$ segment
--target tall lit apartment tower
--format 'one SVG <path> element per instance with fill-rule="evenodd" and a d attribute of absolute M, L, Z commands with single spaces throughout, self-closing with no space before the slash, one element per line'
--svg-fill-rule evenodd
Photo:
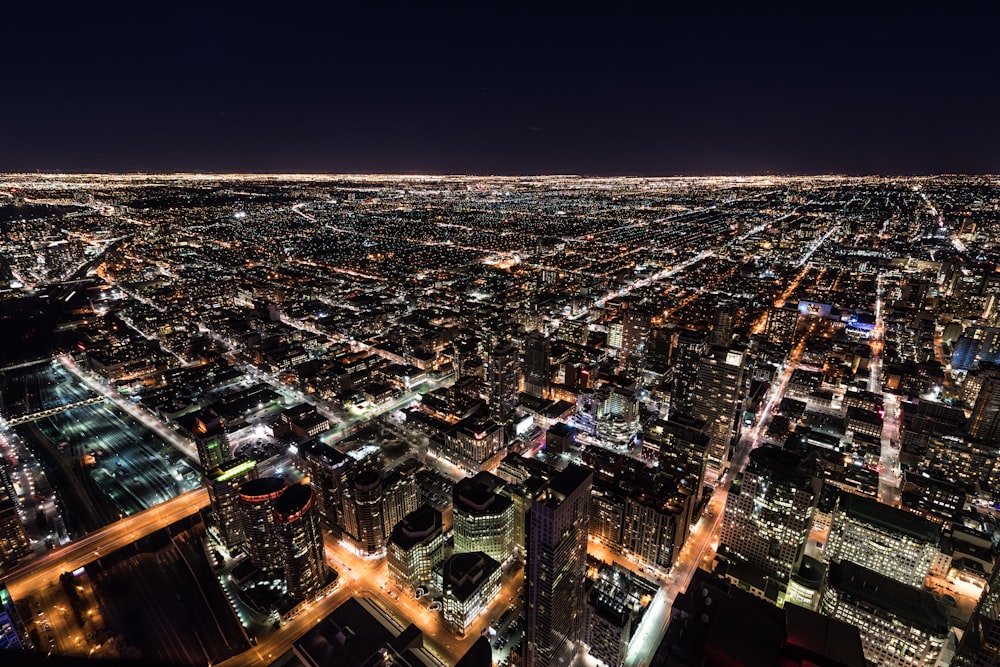
<path fill-rule="evenodd" d="M 527 560 L 525 572 L 525 593 L 526 615 L 524 649 L 525 667 L 545 667 L 555 664 L 575 652 L 576 644 L 582 637 L 585 618 L 585 575 L 590 496 L 593 474 L 589 469 L 573 464 L 553 476 L 532 503 L 527 520 Z"/>
<path fill-rule="evenodd" d="M 739 312 L 738 304 L 734 301 L 730 300 L 723 300 L 717 304 L 713 319 L 713 327 L 709 339 L 709 344 L 714 346 L 727 347 L 731 345 L 737 317 Z"/>
<path fill-rule="evenodd" d="M 826 616 L 847 622 L 859 629 L 865 658 L 871 664 L 882 666 L 930 667 L 945 664 L 942 660 L 946 655 L 951 631 L 949 614 L 945 606 L 934 598 L 930 592 L 913 588 L 845 559 L 842 563 L 831 563 L 819 610 Z"/>
<path fill-rule="evenodd" d="M 320 522 L 316 507 L 316 494 L 310 485 L 299 483 L 286 489 L 274 504 L 274 516 L 277 540 L 284 569 L 287 594 L 294 599 L 303 599 L 316 595 L 327 581 L 328 571 L 325 558 L 324 545 Z"/>
<path fill-rule="evenodd" d="M 518 351 L 512 344 L 504 344 L 493 349 L 489 356 L 487 372 L 487 384 L 489 412 L 491 419 L 501 424 L 507 424 L 513 416 L 515 408 L 518 402 L 519 382 L 519 374 Z"/>
<path fill-rule="evenodd" d="M 620 356 L 623 362 L 628 359 L 644 352 L 645 342 L 650 332 L 651 326 L 651 313 L 646 309 L 639 307 L 625 309 L 623 313 L 622 322 L 622 339 Z"/>
<path fill-rule="evenodd" d="M 13 567 L 21 557 L 28 553 L 30 546 L 21 522 L 17 509 L 14 493 L 5 469 L 0 468 L 0 572 Z"/>
<path fill-rule="evenodd" d="M 383 515 L 383 503 L 382 480 L 379 472 L 368 470 L 356 475 L 353 486 L 353 501 L 357 524 L 357 539 L 359 550 L 366 555 L 380 555 L 383 551 L 385 544 L 385 539 Z"/>
<path fill-rule="evenodd" d="M 248 481 L 240 486 L 238 503 L 245 541 L 245 547 L 250 561 L 260 569 L 270 572 L 280 572 L 283 568 L 281 552 L 276 536 L 274 507 L 276 502 L 288 487 L 284 479 L 279 477 L 269 476 Z"/>
<path fill-rule="evenodd" d="M 317 494 L 316 501 L 317 510 L 323 523 L 339 537 L 346 523 L 344 508 L 348 490 L 353 481 L 353 459 L 318 440 L 312 440 L 299 447 L 299 455 L 310 482 Z"/>
<path fill-rule="evenodd" d="M 695 505 L 700 501 L 705 483 L 705 463 L 710 442 L 706 433 L 707 425 L 705 420 L 686 414 L 672 414 L 667 421 L 659 420 L 644 430 L 643 440 L 655 443 L 659 448 L 658 464 L 660 469 L 672 475 L 683 478 L 694 477 Z"/>
<path fill-rule="evenodd" d="M 916 588 L 922 588 L 939 549 L 941 534 L 941 525 L 907 511 L 895 508 L 872 499 L 845 492 L 840 494 L 831 519 L 831 526 L 824 554 L 830 561 L 850 560 L 866 568 Z"/>
<path fill-rule="evenodd" d="M 456 553 L 482 551 L 497 561 L 502 563 L 512 554 L 515 540 L 514 532 L 515 522 L 513 500 L 492 490 L 482 480 L 494 477 L 488 473 L 479 473 L 475 477 L 462 479 L 453 486 L 453 515 L 454 547 Z"/>
<path fill-rule="evenodd" d="M 550 349 L 548 340 L 540 333 L 528 334 L 524 341 L 524 392 L 532 396 L 543 397 L 547 391 L 548 383 L 549 353 Z"/>
<path fill-rule="evenodd" d="M 981 378 L 981 385 L 978 397 L 975 403 L 969 425 L 969 435 L 986 443 L 1000 444 L 1000 366 L 994 363 L 984 362 L 980 364 L 978 374 Z"/>
<path fill-rule="evenodd" d="M 422 505 L 395 525 L 387 543 L 387 563 L 388 571 L 396 580 L 413 589 L 432 581 L 434 568 L 442 562 L 444 542 L 441 512 L 428 505 Z"/>
<path fill-rule="evenodd" d="M 770 342 L 793 344 L 800 314 L 796 306 L 787 307 L 772 307 L 768 310 L 768 314 L 765 326 L 765 334 Z"/>
<path fill-rule="evenodd" d="M 245 539 L 239 508 L 239 489 L 241 485 L 258 477 L 256 460 L 244 456 L 229 461 L 206 473 L 206 483 L 215 525 L 221 538 L 227 549 L 232 550 L 242 545 Z"/>
<path fill-rule="evenodd" d="M 718 473 L 726 466 L 730 457 L 731 447 L 742 423 L 743 408 L 747 391 L 746 353 L 744 349 L 712 347 L 708 356 L 700 360 L 694 390 L 694 402 L 691 413 L 696 417 L 705 420 L 709 446 L 706 457 L 706 467 Z"/>
<path fill-rule="evenodd" d="M 395 525 L 407 515 L 416 510 L 419 504 L 420 492 L 414 475 L 394 470 L 383 475 L 382 482 L 383 508 L 383 536 L 390 535 Z"/>
<path fill-rule="evenodd" d="M 205 420 L 201 418 L 196 418 L 192 430 L 200 463 L 204 471 L 214 470 L 232 458 L 229 440 L 224 421 L 220 418 Z"/>
<path fill-rule="evenodd" d="M 787 584 L 791 574 L 799 569 L 808 539 L 818 496 L 818 486 L 808 465 L 809 459 L 795 451 L 769 446 L 763 446 L 751 452 L 748 464 L 742 476 L 734 481 L 727 496 L 722 525 L 720 552 L 733 561 L 747 563 L 763 570 L 771 577 Z"/>
<path fill-rule="evenodd" d="M 676 332 L 672 343 L 671 362 L 674 371 L 670 402 L 670 414 L 685 413 L 690 413 L 693 405 L 693 393 L 697 376 L 700 360 L 708 351 L 706 332 L 685 329 L 681 329 Z"/>

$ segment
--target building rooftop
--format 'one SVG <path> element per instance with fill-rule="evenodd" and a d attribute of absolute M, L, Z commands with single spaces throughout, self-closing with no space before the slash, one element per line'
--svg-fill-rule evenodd
<path fill-rule="evenodd" d="M 451 596 L 463 603 L 476 593 L 495 571 L 499 570 L 501 564 L 485 553 L 478 551 L 454 554 L 444 565 L 444 586 Z"/>
<path fill-rule="evenodd" d="M 936 636 L 946 635 L 950 627 L 950 618 L 946 607 L 935 599 L 931 593 L 914 588 L 849 561 L 845 560 L 838 563 L 831 563 L 829 573 L 829 584 L 838 590 L 844 597 L 861 606 L 875 608 L 891 613 L 902 621 Z"/>
<path fill-rule="evenodd" d="M 287 488 L 276 501 L 274 506 L 276 515 L 280 522 L 290 523 L 301 517 L 312 507 L 315 501 L 315 493 L 309 484 L 298 483 Z"/>
<path fill-rule="evenodd" d="M 941 529 L 939 525 L 905 510 L 898 509 L 869 498 L 845 492 L 840 495 L 840 507 L 849 517 L 878 527 L 884 530 L 901 533 L 916 539 L 938 544 L 940 540 Z"/>
<path fill-rule="evenodd" d="M 408 550 L 424 541 L 430 536 L 436 532 L 440 533 L 442 526 L 442 513 L 430 506 L 425 504 L 405 516 L 393 529 L 389 540 L 403 549 Z"/>

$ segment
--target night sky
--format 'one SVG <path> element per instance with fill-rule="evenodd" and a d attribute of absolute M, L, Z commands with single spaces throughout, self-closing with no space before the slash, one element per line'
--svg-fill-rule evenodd
<path fill-rule="evenodd" d="M 4 73 L 0 107 L 0 171 L 199 171 L 649 175 L 789 173 L 1000 173 L 1000 52 L 996 17 L 836 17 L 471 14 L 460 9 L 363 15 L 327 8 L 212 9 L 207 1 L 189 11 L 134 3 L 128 11 L 110 11 L 84 2 L 58 14 L 39 9 L 8 9 L 0 52 Z"/>

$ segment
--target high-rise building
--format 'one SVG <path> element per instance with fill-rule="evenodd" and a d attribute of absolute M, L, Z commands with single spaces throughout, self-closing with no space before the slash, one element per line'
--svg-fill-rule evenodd
<path fill-rule="evenodd" d="M 797 307 L 787 306 L 785 307 L 772 307 L 768 310 L 768 314 L 765 326 L 765 333 L 768 341 L 786 344 L 793 344 L 800 314 Z"/>
<path fill-rule="evenodd" d="M 639 307 L 627 308 L 623 313 L 622 327 L 621 360 L 625 361 L 632 357 L 644 354 L 645 343 L 651 328 L 651 313 L 647 309 Z"/>
<path fill-rule="evenodd" d="M 683 477 L 692 477 L 694 481 L 695 503 L 699 502 L 703 493 L 707 455 L 710 441 L 706 433 L 707 427 L 705 420 L 686 414 L 671 414 L 667 421 L 658 420 L 646 429 L 643 436 L 644 443 L 651 443 L 659 450 L 658 455 L 659 468 L 673 475 Z"/>
<path fill-rule="evenodd" d="M 287 488 L 274 503 L 274 516 L 277 540 L 284 570 L 287 594 L 294 599 L 305 599 L 318 593 L 326 583 L 328 576 L 323 539 L 319 517 L 316 508 L 316 495 L 310 485 L 300 483 Z"/>
<path fill-rule="evenodd" d="M 735 301 L 729 300 L 724 300 L 719 302 L 716 308 L 713 319 L 713 327 L 709 339 L 709 344 L 713 346 L 726 347 L 728 348 L 732 343 L 736 321 L 739 311 L 738 305 Z"/>
<path fill-rule="evenodd" d="M 489 411 L 491 419 L 501 424 L 507 424 L 512 418 L 518 401 L 519 385 L 519 374 L 518 351 L 512 344 L 504 344 L 493 349 L 489 356 L 487 376 L 487 384 Z"/>
<path fill-rule="evenodd" d="M 489 488 L 503 485 L 503 481 L 487 472 L 481 472 L 474 477 L 461 479 L 453 488 L 453 515 L 454 545 L 456 553 L 482 551 L 502 564 L 512 554 L 514 545 L 514 508 L 512 499 Z"/>
<path fill-rule="evenodd" d="M 276 502 L 288 487 L 287 483 L 280 477 L 268 476 L 248 481 L 240 486 L 238 502 L 245 542 L 245 547 L 250 561 L 259 568 L 268 572 L 280 572 L 283 568 L 281 550 L 276 536 L 274 507 Z"/>
<path fill-rule="evenodd" d="M 995 567 L 965 629 L 957 649 L 953 663 L 957 667 L 1000 667 L 1000 568 Z"/>
<path fill-rule="evenodd" d="M 210 500 L 215 527 L 227 549 L 232 550 L 242 545 L 245 539 L 239 507 L 239 486 L 258 477 L 256 460 L 244 456 L 227 462 L 206 473 L 206 484 Z"/>
<path fill-rule="evenodd" d="M 979 394 L 973 409 L 969 425 L 969 435 L 975 438 L 989 444 L 1000 444 L 1000 365 L 992 363 L 985 362 L 980 364 L 979 373 L 981 384 Z"/>
<path fill-rule="evenodd" d="M 922 588 L 939 549 L 942 526 L 906 510 L 898 509 L 872 499 L 845 492 L 840 495 L 837 506 L 832 515 L 830 532 L 824 551 L 827 558 L 834 562 L 850 560 L 866 568 L 916 588 Z"/>
<path fill-rule="evenodd" d="M 442 517 L 439 511 L 428 505 L 423 505 L 407 515 L 393 528 L 387 544 L 387 565 L 389 573 L 398 581 L 414 589 L 431 581 L 434 568 L 442 562 L 444 541 L 442 530 Z"/>
<path fill-rule="evenodd" d="M 749 564 L 761 570 L 772 579 L 787 584 L 791 575 L 798 569 L 803 557 L 813 519 L 818 492 L 809 464 L 810 459 L 792 450 L 785 450 L 771 446 L 764 446 L 752 451 L 744 473 L 734 481 L 727 496 L 721 531 L 720 552 L 732 561 Z"/>
<path fill-rule="evenodd" d="M 695 417 L 705 420 L 709 444 L 706 459 L 706 468 L 718 474 L 728 465 L 732 445 L 743 422 L 743 409 L 748 387 L 748 375 L 746 371 L 746 353 L 744 349 L 712 347 L 709 355 L 700 359 L 694 390 L 692 413 Z"/>
<path fill-rule="evenodd" d="M 687 329 L 680 329 L 675 332 L 672 343 L 671 358 L 671 363 L 673 367 L 673 383 L 670 400 L 670 414 L 687 413 L 691 412 L 694 400 L 693 394 L 698 372 L 700 359 L 708 352 L 706 332 Z"/>
<path fill-rule="evenodd" d="M 644 562 L 666 570 L 670 569 L 687 536 L 692 517 L 693 506 L 690 494 L 681 493 L 679 489 L 669 494 L 651 490 L 631 493 L 626 501 L 625 520 L 622 530 L 622 547 Z"/>
<path fill-rule="evenodd" d="M 410 472 L 404 472 L 397 468 L 384 474 L 382 480 L 383 508 L 383 535 L 387 537 L 391 534 L 394 526 L 407 515 L 416 510 L 419 504 L 420 494 L 415 475 Z"/>
<path fill-rule="evenodd" d="M 354 481 L 353 490 L 354 507 L 357 523 L 357 537 L 358 547 L 362 554 L 369 555 L 380 555 L 383 551 L 385 545 L 384 534 L 382 479 L 379 473 L 373 470 L 367 470 L 357 475 Z"/>
<path fill-rule="evenodd" d="M 339 538 L 346 524 L 345 506 L 348 496 L 348 491 L 353 483 L 354 468 L 352 464 L 353 459 L 318 440 L 311 440 L 299 448 L 299 456 L 309 476 L 310 482 L 317 494 L 316 504 L 321 519 Z"/>
<path fill-rule="evenodd" d="M 232 456 L 228 435 L 224 420 L 218 417 L 211 419 L 207 417 L 197 417 L 191 430 L 194 437 L 200 463 L 203 471 L 213 470 L 230 460 Z"/>
<path fill-rule="evenodd" d="M 830 565 L 827 583 L 822 595 L 821 610 L 824 615 L 847 622 L 859 628 L 865 657 L 872 664 L 883 666 L 939 666 L 949 644 L 950 624 L 949 613 L 943 604 L 934 599 L 930 592 L 915 589 L 850 561 Z"/>
<path fill-rule="evenodd" d="M 10 568 L 17 564 L 20 558 L 29 552 L 29 542 L 27 538 L 17 510 L 14 493 L 4 468 L 0 467 L 0 572 Z"/>
<path fill-rule="evenodd" d="M 585 574 L 590 495 L 593 475 L 590 469 L 571 464 L 554 476 L 532 503 L 528 518 L 525 582 L 526 623 L 525 627 L 524 652 L 526 667 L 545 667 L 556 663 L 561 657 L 574 654 L 577 642 L 581 639 L 585 620 Z"/>
<path fill-rule="evenodd" d="M 535 332 L 527 336 L 524 341 L 524 392 L 532 396 L 542 397 L 547 393 L 549 380 L 549 341 L 540 333 Z"/>

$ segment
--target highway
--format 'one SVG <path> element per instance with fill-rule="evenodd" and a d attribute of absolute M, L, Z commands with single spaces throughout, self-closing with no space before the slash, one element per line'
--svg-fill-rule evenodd
<path fill-rule="evenodd" d="M 7 575 L 4 582 L 15 601 L 44 587 L 56 583 L 61 572 L 70 572 L 95 560 L 103 554 L 108 554 L 202 509 L 208 505 L 208 494 L 204 488 L 198 488 L 151 508 L 135 514 L 82 537 L 72 543 L 51 551 L 41 557 L 18 568 Z"/>

